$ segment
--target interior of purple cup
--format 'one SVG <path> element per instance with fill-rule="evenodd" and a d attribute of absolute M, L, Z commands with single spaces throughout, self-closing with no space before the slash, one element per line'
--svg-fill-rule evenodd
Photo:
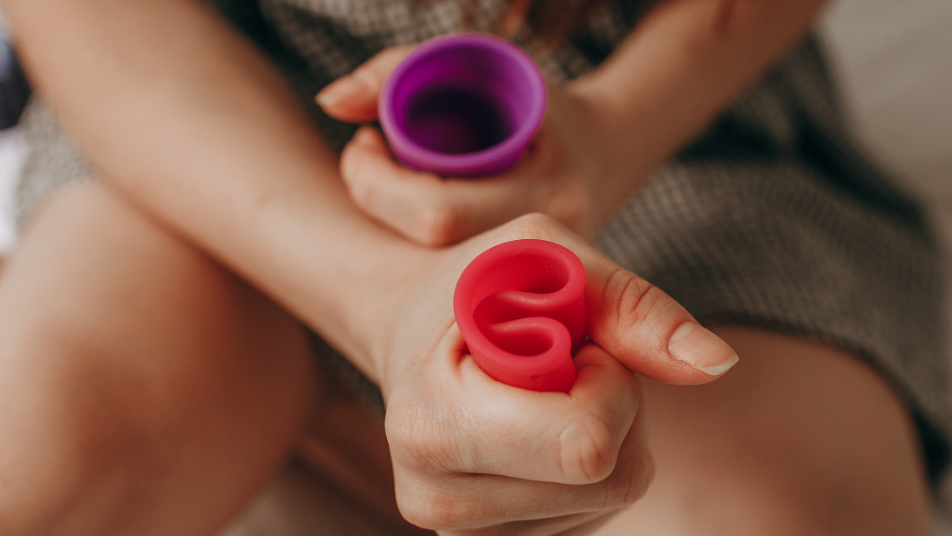
<path fill-rule="evenodd" d="M 538 99 L 539 85 L 532 61 L 507 49 L 508 45 L 494 38 L 449 39 L 436 43 L 406 66 L 393 90 L 391 104 L 395 126 L 412 141 L 424 148 L 444 154 L 464 154 L 486 150 L 503 142 L 515 134 L 529 121 L 538 122 L 534 99 Z"/>

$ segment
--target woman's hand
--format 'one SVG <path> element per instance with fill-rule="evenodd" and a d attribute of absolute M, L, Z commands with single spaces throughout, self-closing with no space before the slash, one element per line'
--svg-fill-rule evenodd
<path fill-rule="evenodd" d="M 401 308 L 393 312 L 393 326 L 374 326 L 373 333 L 390 333 L 390 340 L 375 347 L 389 349 L 386 368 L 377 372 L 387 404 L 386 427 L 394 466 L 397 498 L 403 515 L 417 525 L 455 534 L 557 534 L 572 528 L 592 528 L 642 496 L 652 476 L 651 455 L 647 452 L 637 374 L 674 384 L 698 384 L 716 379 L 735 363 L 738 357 L 728 345 L 696 323 L 686 311 L 660 290 L 626 271 L 549 217 L 531 214 L 449 248 L 430 250 L 422 248 L 396 262 L 420 262 L 414 279 L 401 288 Z M 537 238 L 562 244 L 578 254 L 586 269 L 587 342 L 575 359 L 579 377 L 569 393 L 538 393 L 510 387 L 491 379 L 475 365 L 453 320 L 452 291 L 462 269 L 478 254 L 499 243 L 520 238 Z"/>
<path fill-rule="evenodd" d="M 476 178 L 443 177 L 406 168 L 392 158 L 381 132 L 369 126 L 362 128 L 344 150 L 340 164 L 340 172 L 355 203 L 369 214 L 417 243 L 433 246 L 452 244 L 499 225 L 521 215 L 535 212 L 547 214 L 588 239 L 592 238 L 607 218 L 637 187 L 648 173 L 632 163 L 621 163 L 637 156 L 632 147 L 616 147 L 601 128 L 606 122 L 597 107 L 567 86 L 550 85 L 546 118 L 528 151 L 515 166 L 498 175 Z M 317 102 L 331 115 L 344 121 L 363 122 L 377 120 L 377 101 L 380 91 L 393 69 L 413 49 L 408 46 L 385 50 L 348 75 L 330 85 L 318 95 Z M 619 193 L 612 184 L 626 183 L 625 192 Z"/>
<path fill-rule="evenodd" d="M 669 0 L 654 7 L 605 62 L 592 72 L 563 86 L 549 85 L 549 105 L 543 125 L 527 155 L 506 173 L 476 180 L 447 178 L 409 171 L 392 160 L 380 135 L 372 131 L 361 132 L 346 148 L 341 161 L 341 173 L 355 202 L 366 212 L 415 241 L 429 245 L 448 245 L 532 211 L 548 214 L 587 238 L 592 238 L 609 216 L 640 189 L 652 171 L 698 134 L 810 28 L 825 0 L 784 3 L 692 0 Z M 375 120 L 377 97 L 391 71 L 411 48 L 388 49 L 326 88 L 316 97 L 319 104 L 332 116 L 347 121 L 362 122 Z"/>

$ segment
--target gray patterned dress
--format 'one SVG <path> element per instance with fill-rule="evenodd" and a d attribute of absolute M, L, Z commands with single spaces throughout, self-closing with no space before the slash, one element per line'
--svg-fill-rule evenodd
<path fill-rule="evenodd" d="M 942 275 L 935 239 L 917 206 L 854 147 L 841 119 L 817 43 L 808 38 L 664 168 L 609 224 L 596 245 L 617 261 L 665 290 L 704 322 L 757 326 L 829 343 L 852 353 L 884 376 L 904 400 L 916 424 L 931 478 L 938 476 L 947 461 L 952 424 L 946 390 L 951 375 L 945 354 Z M 355 128 L 329 119 L 312 102 L 313 95 L 325 84 L 350 71 L 384 47 L 412 43 L 459 30 L 494 31 L 505 10 L 505 1 L 401 0 L 216 0 L 216 7 L 261 47 L 285 76 L 329 143 L 339 150 Z M 604 60 L 638 20 L 637 3 L 616 0 L 593 14 L 579 35 L 553 49 L 542 46 L 528 28 L 512 39 L 529 52 L 552 79 L 567 80 L 585 73 Z M 63 183 L 95 174 L 56 127 L 54 117 L 36 101 L 25 114 L 25 130 L 32 149 L 19 190 L 20 221 L 25 223 L 39 203 Z M 359 385 L 360 380 L 338 355 L 340 369 Z"/>

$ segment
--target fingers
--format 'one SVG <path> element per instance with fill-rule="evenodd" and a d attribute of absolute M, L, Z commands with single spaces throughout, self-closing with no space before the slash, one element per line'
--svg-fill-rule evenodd
<path fill-rule="evenodd" d="M 626 430 L 617 431 L 622 441 L 610 459 L 609 473 L 582 484 L 534 480 L 475 471 L 449 471 L 436 473 L 402 464 L 400 453 L 394 453 L 396 491 L 401 512 L 410 522 L 428 528 L 461 531 L 493 526 L 493 533 L 550 533 L 540 529 L 565 525 L 565 529 L 594 520 L 593 512 L 602 515 L 630 505 L 644 494 L 653 475 L 653 461 L 646 450 L 643 417 L 639 414 Z M 563 441 L 568 447 L 578 436 L 560 425 L 563 420 L 572 420 L 559 410 L 573 411 L 568 404 L 563 408 L 550 408 L 546 415 L 536 414 L 538 408 L 507 405 L 513 403 L 524 404 L 525 400 L 502 400 L 487 411 L 485 415 L 496 419 L 495 425 L 465 439 L 464 443 L 475 441 L 483 443 L 480 447 L 482 454 L 493 444 L 510 455 L 525 456 L 520 465 L 539 466 L 548 461 L 556 472 L 558 463 L 547 455 L 545 446 L 535 450 L 535 442 L 546 444 L 564 433 Z M 583 380 L 580 374 L 581 390 L 592 391 L 588 397 L 594 396 L 600 382 L 610 382 L 607 371 L 632 378 L 631 374 L 616 365 L 614 369 L 599 371 L 589 370 L 590 377 Z M 583 354 L 586 368 L 601 366 L 606 354 L 591 345 Z M 525 433 L 504 428 L 511 418 L 507 413 L 520 414 Z M 594 421 L 614 419 L 603 415 L 604 407 L 600 402 L 588 417 Z M 618 393 L 613 385 L 603 399 L 610 400 Z M 573 397 L 574 393 L 551 395 L 567 399 Z M 496 458 L 493 462 L 503 466 L 508 462 Z M 528 397 L 541 397 L 541 393 L 531 393 Z M 520 390 L 496 384 L 509 391 Z M 464 445 L 455 445 L 459 449 L 468 448 Z"/>
<path fill-rule="evenodd" d="M 605 479 L 615 468 L 620 447 L 638 413 L 640 387 L 633 375 L 596 345 L 586 345 L 575 358 L 579 376 L 568 396 L 554 393 L 541 394 L 492 383 L 493 399 L 468 415 L 476 432 L 507 426 L 506 436 L 517 445 L 532 446 L 524 450 L 501 449 L 497 438 L 479 432 L 471 439 L 469 455 L 457 469 L 461 471 L 502 474 L 517 478 L 573 484 L 587 484 Z M 461 367 L 462 381 L 482 386 L 488 379 L 470 358 Z M 481 398 L 488 393 L 473 389 L 468 392 Z"/>
<path fill-rule="evenodd" d="M 665 383 L 685 385 L 708 383 L 723 374 L 738 361 L 738 356 L 730 346 L 700 324 L 676 301 L 651 283 L 628 271 L 595 249 L 587 242 L 548 217 L 538 214 L 531 214 L 517 219 L 484 236 L 498 242 L 523 238 L 537 238 L 560 243 L 578 255 L 586 270 L 586 331 L 591 340 L 633 372 Z"/>
<path fill-rule="evenodd" d="M 413 50 L 412 46 L 389 47 L 376 55 L 349 74 L 342 77 L 329 84 L 318 93 L 315 100 L 327 114 L 339 120 L 358 123 L 377 120 L 377 103 L 379 95 L 386 81 L 396 66 Z"/>
<path fill-rule="evenodd" d="M 440 342 L 436 354 L 446 357 L 426 365 L 433 377 L 442 378 L 444 395 L 431 397 L 439 404 L 423 406 L 415 399 L 422 390 L 435 388 L 430 385 L 393 394 L 388 404 L 387 431 L 395 464 L 413 472 L 435 477 L 444 475 L 485 473 L 523 479 L 571 484 L 586 484 L 604 480 L 615 468 L 622 442 L 629 432 L 638 413 L 639 384 L 632 374 L 596 345 L 585 345 L 577 357 L 578 378 L 570 393 L 539 393 L 511 387 L 495 381 L 479 370 L 469 355 L 458 361 L 464 347 L 455 325 Z"/>
<path fill-rule="evenodd" d="M 738 355 L 729 345 L 700 324 L 679 304 L 664 292 L 647 281 L 621 267 L 586 244 L 576 249 L 586 269 L 586 296 L 587 332 L 591 340 L 603 348 L 633 372 L 666 383 L 687 385 L 706 383 L 720 376 L 738 362 Z"/>
<path fill-rule="evenodd" d="M 592 534 L 600 527 L 609 521 L 622 510 L 605 511 L 574 514 L 535 520 L 527 520 L 507 522 L 490 527 L 482 527 L 474 529 L 454 529 L 437 531 L 440 536 L 551 536 L 579 536 Z"/>
<path fill-rule="evenodd" d="M 593 530 L 607 521 L 615 514 L 634 503 L 644 495 L 648 481 L 633 482 L 626 488 L 639 493 L 600 494 L 595 488 L 609 489 L 607 485 L 575 486 L 521 481 L 517 483 L 503 477 L 467 476 L 454 483 L 454 487 L 434 487 L 431 491 L 417 490 L 423 494 L 412 498 L 409 493 L 401 493 L 401 483 L 398 482 L 398 504 L 402 516 L 412 524 L 436 531 L 442 535 L 494 535 L 543 536 L 577 534 L 591 534 Z M 470 488 L 473 493 L 462 496 L 453 494 L 458 490 Z"/>
<path fill-rule="evenodd" d="M 355 203 L 370 215 L 415 242 L 430 246 L 448 245 L 503 223 L 527 211 L 528 198 L 524 183 L 505 178 L 463 179 L 443 179 L 433 174 L 418 172 L 407 168 L 394 161 L 381 134 L 373 127 L 363 127 L 346 147 L 341 157 L 341 174 Z"/>

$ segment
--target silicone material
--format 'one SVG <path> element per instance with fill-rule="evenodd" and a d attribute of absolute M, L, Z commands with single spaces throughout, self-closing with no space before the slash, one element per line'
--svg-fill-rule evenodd
<path fill-rule="evenodd" d="M 546 88 L 540 71 L 532 59 L 517 47 L 503 40 L 483 34 L 462 34 L 431 40 L 421 45 L 399 64 L 386 83 L 378 103 L 380 122 L 395 155 L 408 167 L 445 176 L 461 177 L 487 175 L 502 171 L 516 162 L 529 145 L 543 118 L 546 104 Z"/>
<path fill-rule="evenodd" d="M 584 297 L 585 273 L 581 261 L 569 250 L 557 244 L 540 240 L 518 240 L 493 247 L 476 257 L 464 270 L 457 284 L 454 296 L 454 311 L 457 324 L 478 366 L 492 378 L 512 386 L 538 391 L 569 391 L 576 378 L 576 370 L 571 356 L 581 347 L 584 339 L 585 315 Z"/>

